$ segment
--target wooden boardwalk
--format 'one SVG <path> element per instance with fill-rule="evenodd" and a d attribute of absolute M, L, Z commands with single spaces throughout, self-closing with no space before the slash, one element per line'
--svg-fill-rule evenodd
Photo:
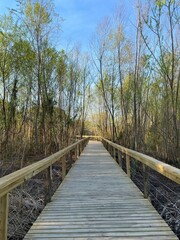
<path fill-rule="evenodd" d="M 149 202 L 148 200 L 144 199 L 143 195 L 137 187 L 132 182 L 120 168 L 105 149 L 101 142 L 90 141 L 79 159 L 74 165 L 53 197 L 51 202 L 45 208 L 24 239 L 48 240 L 55 239 L 63 239 L 90 240 L 105 239 L 109 240 L 120 239 L 132 239 L 130 240 L 144 239 L 173 240 L 177 238 L 168 226 Z"/>

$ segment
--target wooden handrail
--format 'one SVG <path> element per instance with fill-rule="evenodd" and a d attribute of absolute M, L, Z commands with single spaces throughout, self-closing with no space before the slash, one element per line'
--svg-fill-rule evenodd
<path fill-rule="evenodd" d="M 106 143 L 116 149 L 127 155 L 125 156 L 128 156 L 136 160 L 137 160 L 146 166 L 147 166 L 159 173 L 177 183 L 180 184 L 180 169 L 179 169 L 168 164 L 162 162 L 154 158 L 141 153 L 135 151 L 124 147 L 110 141 L 104 138 L 102 138 L 102 142 Z"/>
<path fill-rule="evenodd" d="M 86 139 L 82 139 L 75 143 L 61 150 L 54 154 L 39 161 L 21 169 L 16 171 L 1 178 L 0 179 L 0 239 L 2 240 L 6 240 L 7 238 L 7 230 L 8 208 L 8 193 L 12 190 L 20 185 L 27 180 L 31 178 L 42 171 L 46 169 L 50 171 L 53 164 L 61 159 L 62 159 L 62 176 L 63 179 L 65 177 L 66 167 L 63 157 L 67 154 L 72 150 L 75 149 L 75 157 L 78 157 L 80 153 L 83 149 L 87 142 L 88 142 L 89 138 L 84 138 Z M 49 184 L 51 184 L 51 179 L 50 179 L 49 180 Z M 49 174 L 48 173 L 49 179 L 51 175 L 50 173 Z"/>
<path fill-rule="evenodd" d="M 101 136 L 91 135 L 82 135 L 82 138 L 86 138 L 93 139 L 101 141 L 102 139 L 102 137 Z M 76 135 L 76 138 L 81 138 L 81 136 L 80 135 Z"/>

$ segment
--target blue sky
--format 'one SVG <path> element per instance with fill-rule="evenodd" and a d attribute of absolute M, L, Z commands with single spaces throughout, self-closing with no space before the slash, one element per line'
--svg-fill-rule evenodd
<path fill-rule="evenodd" d="M 111 16 L 115 11 L 118 6 L 123 5 L 126 13 L 130 20 L 134 19 L 134 15 L 133 10 L 135 6 L 135 0 L 54 0 L 56 12 L 65 20 L 62 23 L 62 32 L 59 38 L 61 39 L 57 42 L 61 42 L 61 46 L 65 48 L 68 44 L 79 43 L 83 49 L 86 49 L 92 34 L 96 29 L 97 24 L 106 16 Z M 7 7 L 12 8 L 16 6 L 16 0 L 0 0 L 0 14 L 7 12 Z"/>
<path fill-rule="evenodd" d="M 86 48 L 93 33 L 96 29 L 97 24 L 106 16 L 111 16 L 115 11 L 117 7 L 123 4 L 126 12 L 130 19 L 134 17 L 133 8 L 134 8 L 133 4 L 134 0 L 56 0 L 55 3 L 57 10 L 60 15 L 64 20 L 62 24 L 62 39 L 64 44 L 69 42 L 76 42 L 81 44 L 82 48 Z"/>

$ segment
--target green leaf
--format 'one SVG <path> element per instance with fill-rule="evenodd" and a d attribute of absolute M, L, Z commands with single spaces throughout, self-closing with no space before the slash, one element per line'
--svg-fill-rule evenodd
<path fill-rule="evenodd" d="M 156 0 L 156 5 L 160 7 L 163 7 L 161 6 L 166 5 L 166 0 Z"/>

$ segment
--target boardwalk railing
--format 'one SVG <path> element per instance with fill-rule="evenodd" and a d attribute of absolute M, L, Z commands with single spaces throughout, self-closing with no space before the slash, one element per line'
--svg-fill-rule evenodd
<path fill-rule="evenodd" d="M 149 192 L 150 188 L 149 183 L 149 178 L 148 171 L 150 167 L 152 169 L 164 176 L 179 184 L 180 184 L 180 169 L 174 167 L 168 164 L 162 162 L 154 158 L 141 153 L 135 151 L 124 147 L 114 143 L 104 138 L 102 138 L 102 142 L 104 146 L 115 159 L 118 155 L 118 162 L 121 167 L 122 167 L 122 157 L 124 157 L 126 162 L 126 168 L 127 174 L 130 178 L 131 176 L 131 163 L 134 159 L 142 163 L 143 174 L 144 184 L 144 197 L 147 198 L 149 197 Z"/>
<path fill-rule="evenodd" d="M 12 173 L 1 178 L 0 179 L 0 239 L 2 240 L 6 240 L 7 238 L 8 215 L 8 193 L 12 190 L 20 185 L 37 174 L 45 170 L 47 171 L 46 188 L 47 186 L 48 197 L 47 202 L 50 201 L 51 197 L 52 173 L 52 165 L 56 162 L 60 160 L 62 161 L 62 180 L 63 180 L 66 174 L 66 162 L 64 157 L 72 151 L 74 151 L 75 155 L 75 159 L 77 159 L 89 140 L 89 138 L 85 138 L 61 150 L 54 154 L 39 161 Z"/>
<path fill-rule="evenodd" d="M 102 137 L 101 136 L 91 135 L 82 135 L 82 138 L 89 138 L 89 140 L 94 140 L 101 141 L 102 139 Z M 78 139 L 81 139 L 81 136 L 80 135 L 76 135 L 77 140 Z"/>

